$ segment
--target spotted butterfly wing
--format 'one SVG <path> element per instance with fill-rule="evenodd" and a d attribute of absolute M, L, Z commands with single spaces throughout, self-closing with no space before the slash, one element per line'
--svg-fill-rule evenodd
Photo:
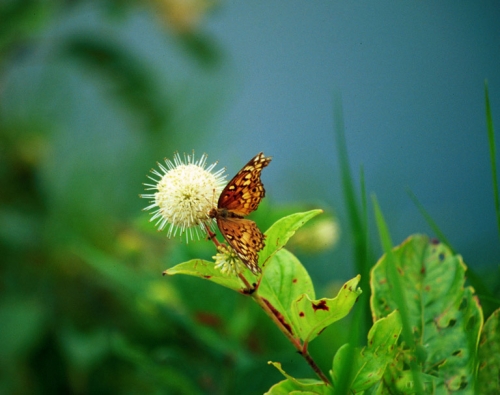
<path fill-rule="evenodd" d="M 236 253 L 238 257 L 255 275 L 262 271 L 258 265 L 258 253 L 264 246 L 264 241 L 265 235 L 263 235 L 254 222 L 250 220 L 242 218 L 229 217 L 227 218 L 217 218 L 217 223 L 220 230 L 225 239 Z"/>
<path fill-rule="evenodd" d="M 260 273 L 261 269 L 258 265 L 258 253 L 264 246 L 264 236 L 253 221 L 243 218 L 256 209 L 265 195 L 265 190 L 260 178 L 262 169 L 270 163 L 272 157 L 265 157 L 263 153 L 259 153 L 245 165 L 227 185 L 222 192 L 218 201 L 218 207 L 210 212 L 209 216 L 216 219 L 220 232 L 242 261 L 254 274 Z"/>

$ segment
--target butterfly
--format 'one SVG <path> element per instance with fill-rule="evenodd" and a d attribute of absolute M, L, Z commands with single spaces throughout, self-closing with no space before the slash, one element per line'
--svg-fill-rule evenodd
<path fill-rule="evenodd" d="M 226 186 L 219 197 L 217 207 L 212 209 L 208 214 L 210 218 L 215 218 L 219 229 L 225 239 L 235 252 L 240 260 L 255 274 L 261 273 L 261 269 L 258 265 L 258 253 L 264 246 L 265 235 L 259 230 L 255 222 L 244 218 L 256 209 L 265 195 L 265 190 L 260 178 L 262 169 L 268 165 L 272 158 L 266 156 L 261 152 L 247 163 Z"/>

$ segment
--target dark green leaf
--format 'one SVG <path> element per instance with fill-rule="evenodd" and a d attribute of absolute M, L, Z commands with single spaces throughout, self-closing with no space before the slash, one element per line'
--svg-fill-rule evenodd
<path fill-rule="evenodd" d="M 479 366 L 477 384 L 477 392 L 483 395 L 495 395 L 500 393 L 500 309 L 498 309 L 487 320 L 482 331 L 478 354 Z"/>
<path fill-rule="evenodd" d="M 370 330 L 368 336 L 368 345 L 360 351 L 352 347 L 347 344 L 340 348 L 336 354 L 333 363 L 332 378 L 335 385 L 339 380 L 338 372 L 345 371 L 341 365 L 349 361 L 350 365 L 348 371 L 351 376 L 350 392 L 355 393 L 359 393 L 368 389 L 373 386 L 377 386 L 381 379 L 385 371 L 387 365 L 394 359 L 395 353 L 395 348 L 402 328 L 399 314 L 395 311 L 388 316 L 377 321 Z M 355 357 L 351 359 L 349 353 L 355 353 Z"/>
<path fill-rule="evenodd" d="M 466 394 L 474 394 L 474 386 L 476 351 L 482 320 L 482 312 L 471 287 L 464 288 L 466 267 L 460 256 L 452 254 L 448 247 L 436 241 L 430 241 L 427 237 L 417 235 L 408 239 L 400 246 L 392 250 L 392 258 L 389 262 L 387 255 L 382 257 L 372 271 L 372 297 L 371 304 L 375 320 L 385 317 L 403 303 L 407 306 L 412 334 L 416 349 L 409 351 L 410 362 L 416 352 L 421 362 L 421 379 L 426 388 L 434 387 L 437 393 L 449 393 L 443 391 Z M 394 300 L 394 286 L 388 275 L 389 264 L 394 265 L 403 289 L 403 300 Z M 399 370 L 399 377 L 406 377 L 406 370 Z M 402 364 L 397 369 L 404 369 Z"/>

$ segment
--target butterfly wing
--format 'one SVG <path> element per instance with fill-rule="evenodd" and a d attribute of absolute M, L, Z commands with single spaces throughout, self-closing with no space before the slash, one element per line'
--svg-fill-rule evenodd
<path fill-rule="evenodd" d="M 225 187 L 220 196 L 218 202 L 218 208 L 224 208 L 240 216 L 246 216 L 256 209 L 265 195 L 265 190 L 260 177 L 263 168 L 269 164 L 272 158 L 266 156 L 261 152 L 248 162 Z"/>
<path fill-rule="evenodd" d="M 229 218 L 217 217 L 217 224 L 223 236 L 236 253 L 241 261 L 255 274 L 261 273 L 261 269 L 258 265 L 258 253 L 264 246 L 264 236 L 253 221 L 247 219 L 227 217 Z"/>

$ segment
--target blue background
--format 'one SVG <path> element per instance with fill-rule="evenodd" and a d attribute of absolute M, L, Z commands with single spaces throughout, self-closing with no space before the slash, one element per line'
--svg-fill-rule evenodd
<path fill-rule="evenodd" d="M 227 2 L 207 20 L 207 28 L 231 56 L 233 74 L 229 74 L 232 90 L 219 115 L 210 150 L 224 163 L 240 163 L 261 150 L 275 158 L 263 175 L 270 200 L 291 202 L 301 200 L 323 204 L 336 210 L 345 229 L 346 215 L 341 191 L 337 153 L 334 134 L 333 97 L 339 91 L 343 101 L 345 132 L 353 176 L 359 181 L 359 169 L 363 165 L 367 191 L 376 194 L 390 226 L 394 242 L 398 243 L 414 232 L 433 234 L 406 193 L 406 187 L 414 193 L 468 263 L 475 266 L 496 264 L 500 255 L 494 208 L 488 145 L 485 122 L 484 80 L 488 79 L 494 121 L 500 112 L 500 8 L 496 2 L 362 2 L 298 1 L 276 2 Z M 350 256 L 345 246 L 350 242 L 344 237 L 335 256 L 335 267 Z"/>
<path fill-rule="evenodd" d="M 318 271 L 331 270 L 343 278 L 352 275 L 352 245 L 348 233 L 334 130 L 334 95 L 342 96 L 346 140 L 353 176 L 359 186 L 360 168 L 364 169 L 367 193 L 376 193 L 397 245 L 412 233 L 432 233 L 407 194 L 407 187 L 415 194 L 470 266 L 481 267 L 496 265 L 500 254 L 493 201 L 489 152 L 485 122 L 484 81 L 488 79 L 494 121 L 500 113 L 500 8 L 496 2 L 368 2 L 234 1 L 220 4 L 204 15 L 196 29 L 212 47 L 216 60 L 206 66 L 181 45 L 174 34 L 166 34 L 161 18 L 139 7 L 110 18 L 111 13 L 89 4 L 76 5 L 39 34 L 37 50 L 23 55 L 5 73 L 2 114 L 7 123 L 26 125 L 43 124 L 57 137 L 43 163 L 41 178 L 50 189 L 55 212 L 62 209 L 57 205 L 73 194 L 84 221 L 97 215 L 96 208 L 103 214 L 133 217 L 145 203 L 135 199 L 149 169 L 164 157 L 172 157 L 173 151 L 207 153 L 210 161 L 218 160 L 230 177 L 260 150 L 275 159 L 263 174 L 268 200 L 273 204 L 305 202 L 338 215 L 342 237 L 336 250 L 323 256 Z M 167 123 L 157 132 L 127 109 L 109 99 L 114 87 L 103 75 L 58 55 L 61 46 L 75 37 L 93 38 L 131 53 L 152 76 L 154 103 L 161 103 L 156 111 L 167 114 Z M 370 207 L 370 227 L 376 257 L 380 252 Z M 87 190 L 84 198 L 79 189 Z"/>
<path fill-rule="evenodd" d="M 338 217 L 342 236 L 336 248 L 316 255 L 293 248 L 313 279 L 317 297 L 334 296 L 336 286 L 358 274 L 340 178 L 334 98 L 341 96 L 346 140 L 353 177 L 359 192 L 361 166 L 368 194 L 376 194 L 396 245 L 414 233 L 433 233 L 405 191 L 411 189 L 470 267 L 476 268 L 487 287 L 475 284 L 486 318 L 495 307 L 500 252 L 493 199 L 489 152 L 485 121 L 484 80 L 488 79 L 494 121 L 500 126 L 500 9 L 497 2 L 429 2 L 237 1 L 217 3 L 206 11 L 187 15 L 193 23 L 180 30 L 166 6 L 196 4 L 196 0 L 117 0 L 44 2 L 12 0 L 0 6 L 0 288 L 0 372 L 0 393 L 186 393 L 230 393 L 261 394 L 283 378 L 267 361 L 283 361 L 286 371 L 298 377 L 311 377 L 312 371 L 251 299 L 190 276 L 161 277 L 162 271 L 179 263 L 214 256 L 214 245 L 205 241 L 187 244 L 156 230 L 144 209 L 149 203 L 140 197 L 150 169 L 176 151 L 203 155 L 227 168 L 228 179 L 261 150 L 274 160 L 261 174 L 268 194 L 254 217 L 263 230 L 285 211 L 321 208 Z M 349 339 L 352 321 L 362 333 L 370 324 L 354 317 L 325 331 L 310 349 L 324 371 L 331 369 L 334 352 Z M 370 199 L 368 203 L 372 253 L 369 266 L 381 255 Z M 358 313 L 369 296 L 368 285 L 364 285 Z"/>

